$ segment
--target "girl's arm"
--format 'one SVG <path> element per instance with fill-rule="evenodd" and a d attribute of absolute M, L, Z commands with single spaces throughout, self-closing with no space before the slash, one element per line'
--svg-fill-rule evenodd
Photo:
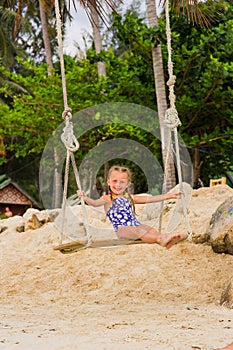
<path fill-rule="evenodd" d="M 93 199 L 85 195 L 86 194 L 82 191 L 78 190 L 77 193 L 79 198 L 81 198 L 82 197 L 85 202 L 89 205 L 96 207 L 103 206 L 107 201 L 106 196 L 104 196 L 98 199 Z"/>
<path fill-rule="evenodd" d="M 179 193 L 170 193 L 159 195 L 149 196 L 151 195 L 144 195 L 140 196 L 138 195 L 134 195 L 133 197 L 135 204 L 139 204 L 154 203 L 159 202 L 170 199 L 177 199 L 181 197 L 181 192 L 177 192 Z"/>

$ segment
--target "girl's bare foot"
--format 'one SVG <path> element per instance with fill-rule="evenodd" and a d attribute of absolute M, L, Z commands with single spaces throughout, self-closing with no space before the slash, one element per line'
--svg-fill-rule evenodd
<path fill-rule="evenodd" d="M 179 242 L 185 239 L 184 238 L 181 234 L 175 234 L 173 235 L 163 235 L 163 240 L 161 240 L 161 245 L 166 248 L 169 249 L 174 245 Z"/>

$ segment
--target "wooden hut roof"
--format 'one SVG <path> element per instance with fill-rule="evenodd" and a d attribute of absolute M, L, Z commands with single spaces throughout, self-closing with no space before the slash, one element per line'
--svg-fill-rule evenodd
<path fill-rule="evenodd" d="M 29 195 L 23 190 L 14 182 L 6 175 L 4 174 L 0 176 L 0 203 L 8 204 L 12 204 L 29 205 L 37 208 L 41 208 L 40 204 L 38 203 Z"/>

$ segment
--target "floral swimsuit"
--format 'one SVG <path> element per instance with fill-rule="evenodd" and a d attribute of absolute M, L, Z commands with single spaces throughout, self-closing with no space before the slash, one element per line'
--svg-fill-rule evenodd
<path fill-rule="evenodd" d="M 113 199 L 113 202 L 111 206 L 108 210 L 106 214 L 113 226 L 115 231 L 117 231 L 120 226 L 138 226 L 142 224 L 137 220 L 137 219 L 132 209 L 132 206 L 129 198 L 123 197 L 118 197 Z"/>

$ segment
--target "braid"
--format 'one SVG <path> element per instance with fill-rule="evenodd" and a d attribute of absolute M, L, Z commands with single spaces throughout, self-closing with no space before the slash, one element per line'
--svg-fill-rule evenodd
<path fill-rule="evenodd" d="M 125 196 L 129 198 L 131 206 L 132 206 L 134 214 L 135 212 L 135 203 L 132 195 L 128 192 L 126 192 Z"/>
<path fill-rule="evenodd" d="M 110 188 L 110 186 L 108 186 L 108 195 L 109 195 L 112 202 L 113 198 L 112 192 Z"/>

